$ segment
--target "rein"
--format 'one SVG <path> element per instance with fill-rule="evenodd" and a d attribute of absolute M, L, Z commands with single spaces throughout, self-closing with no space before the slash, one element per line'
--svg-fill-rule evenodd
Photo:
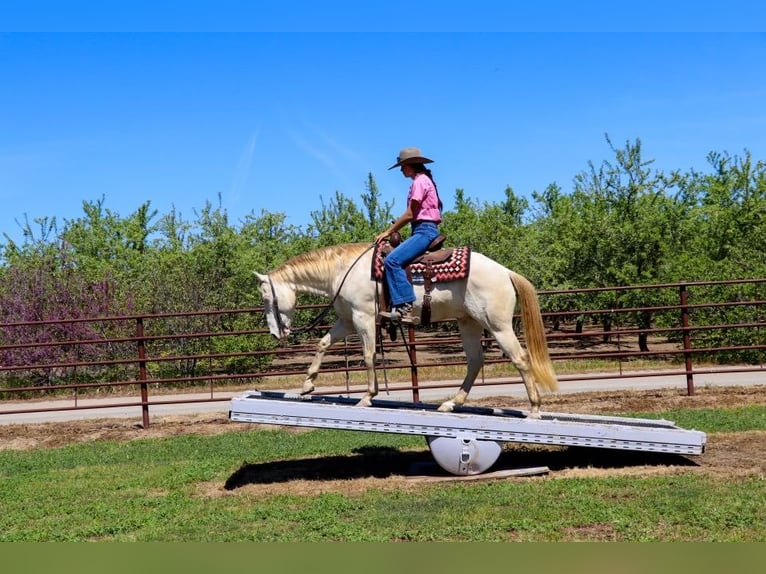
<path fill-rule="evenodd" d="M 338 297 L 341 290 L 350 272 L 364 255 L 376 245 L 373 243 L 364 249 L 347 269 L 336 291 L 329 304 L 323 308 L 313 320 L 306 326 L 296 328 L 291 330 L 291 334 L 295 335 L 307 332 L 313 329 L 322 321 L 333 306 Z M 286 330 L 279 311 L 278 302 L 276 292 L 270 274 L 269 281 L 272 293 L 274 310 L 276 316 L 277 324 L 281 337 Z"/>

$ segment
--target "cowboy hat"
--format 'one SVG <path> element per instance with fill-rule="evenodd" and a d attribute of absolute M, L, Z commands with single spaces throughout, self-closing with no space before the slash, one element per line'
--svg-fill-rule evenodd
<path fill-rule="evenodd" d="M 411 164 L 424 164 L 433 162 L 434 161 L 423 156 L 419 148 L 413 147 L 409 147 L 401 150 L 395 164 L 388 168 L 389 170 L 402 165 Z"/>

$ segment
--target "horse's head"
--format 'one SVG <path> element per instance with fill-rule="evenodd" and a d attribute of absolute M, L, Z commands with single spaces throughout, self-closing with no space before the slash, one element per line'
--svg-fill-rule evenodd
<path fill-rule="evenodd" d="M 297 299 L 295 292 L 282 282 L 272 280 L 269 275 L 263 275 L 256 272 L 255 274 L 261 283 L 260 289 L 266 318 L 270 333 L 279 340 L 284 339 L 290 334 L 292 318 L 294 313 Z"/>

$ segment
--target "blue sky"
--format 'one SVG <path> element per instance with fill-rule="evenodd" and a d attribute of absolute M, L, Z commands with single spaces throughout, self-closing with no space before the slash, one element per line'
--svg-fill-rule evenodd
<path fill-rule="evenodd" d="M 385 201 L 396 201 L 394 212 L 401 210 L 408 183 L 397 170 L 387 171 L 402 146 L 418 146 L 436 162 L 431 166 L 448 210 L 458 187 L 476 201 L 501 202 L 507 185 L 524 197 L 555 182 L 569 193 L 574 175 L 613 157 L 603 135 L 607 132 L 616 146 L 640 138 L 644 153 L 661 170 L 707 169 L 706 155 L 713 150 L 741 156 L 748 149 L 755 159 L 766 160 L 766 34 L 750 32 L 590 32 L 572 24 L 573 32 L 395 32 L 391 31 L 285 32 L 270 20 L 271 32 L 186 32 L 183 26 L 156 26 L 170 31 L 147 33 L 146 21 L 127 34 L 104 20 L 71 25 L 49 14 L 36 29 L 33 17 L 0 26 L 0 232 L 20 240 L 18 221 L 53 215 L 60 222 L 82 215 L 82 202 L 104 199 L 106 207 L 126 216 L 147 200 L 163 215 L 173 207 L 189 220 L 208 200 L 217 206 L 219 195 L 234 224 L 252 210 L 286 213 L 288 223 L 305 226 L 314 212 L 338 192 L 357 199 L 372 172 Z"/>

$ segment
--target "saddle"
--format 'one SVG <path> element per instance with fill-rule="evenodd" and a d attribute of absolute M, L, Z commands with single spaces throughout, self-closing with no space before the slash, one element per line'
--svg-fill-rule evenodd
<path fill-rule="evenodd" d="M 415 259 L 405 268 L 408 278 L 413 285 L 423 285 L 425 293 L 423 299 L 421 318 L 421 324 L 426 325 L 430 324 L 431 308 L 431 293 L 434 283 L 443 283 L 466 278 L 469 272 L 470 252 L 470 247 L 443 247 L 446 237 L 440 234 L 429 245 L 425 253 Z M 394 232 L 388 243 L 376 244 L 372 259 L 372 278 L 377 281 L 382 281 L 384 274 L 384 259 L 401 241 L 399 234 Z M 388 291 L 385 282 L 380 304 L 381 308 L 389 307 Z"/>

